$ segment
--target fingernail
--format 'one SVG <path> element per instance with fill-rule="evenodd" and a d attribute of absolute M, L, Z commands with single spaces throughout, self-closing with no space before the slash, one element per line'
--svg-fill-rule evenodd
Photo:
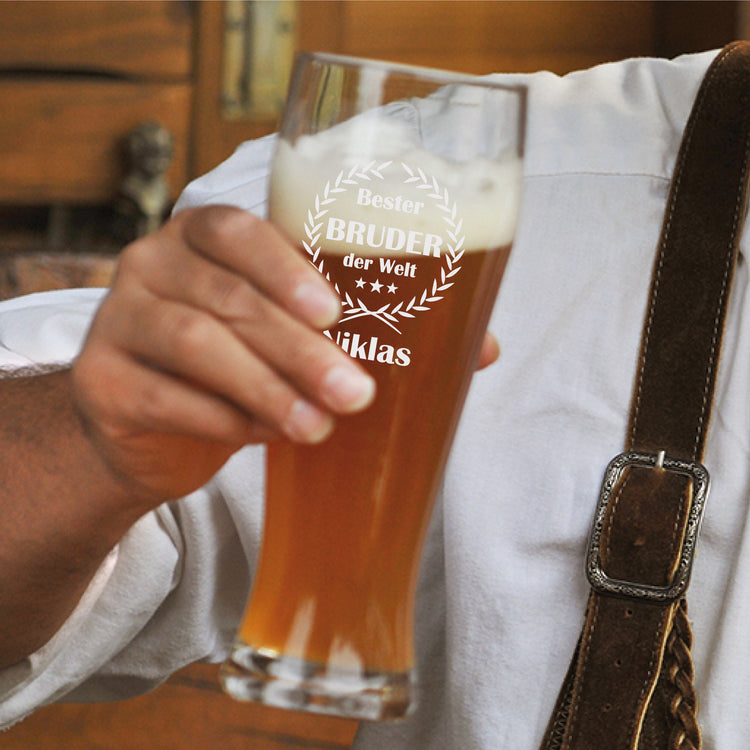
<path fill-rule="evenodd" d="M 331 432 L 333 428 L 333 421 L 331 417 L 302 399 L 298 399 L 293 403 L 284 426 L 284 432 L 291 439 L 298 442 L 311 443 L 318 443 L 325 439 Z"/>
<path fill-rule="evenodd" d="M 360 410 L 370 404 L 374 397 L 376 387 L 374 379 L 358 369 L 340 365 L 332 368 L 326 375 L 323 385 L 323 395 L 327 403 L 334 408 L 347 412 Z"/>
<path fill-rule="evenodd" d="M 295 298 L 299 305 L 302 313 L 309 319 L 312 324 L 321 328 L 327 328 L 334 324 L 338 319 L 341 307 L 340 300 L 331 292 L 314 283 L 301 283 L 295 291 Z"/>

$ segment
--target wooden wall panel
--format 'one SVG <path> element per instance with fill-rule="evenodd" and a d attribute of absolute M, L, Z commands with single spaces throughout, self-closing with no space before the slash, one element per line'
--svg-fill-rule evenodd
<path fill-rule="evenodd" d="M 91 0 L 84 2 L 49 0 L 41 4 L 30 3 L 25 0 L 7 0 L 2 3 L 0 27 L 0 71 L 20 69 L 83 71 L 123 75 L 171 78 L 184 78 L 192 74 L 193 13 L 195 6 L 188 2 L 134 0 L 128 1 Z"/>
<path fill-rule="evenodd" d="M 370 57 L 450 69 L 479 74 L 502 71 L 551 70 L 560 74 L 608 60 L 653 53 L 654 2 L 602 2 L 597 0 L 549 2 L 462 0 L 444 0 L 429 2 L 421 0 L 303 0 L 298 3 L 297 49 Z M 221 3 L 201 3 L 199 18 L 198 72 L 194 140 L 194 174 L 201 174 L 229 156 L 240 142 L 273 131 L 276 119 L 229 121 L 222 117 L 220 108 L 221 56 L 216 42 L 221 37 L 223 21 Z"/>
<path fill-rule="evenodd" d="M 342 45 L 347 53 L 478 73 L 531 71 L 545 68 L 559 73 L 613 59 L 651 53 L 653 43 L 653 2 L 620 3 L 590 1 L 578 2 L 488 2 L 469 0 L 447 0 L 437 3 L 408 0 L 394 4 L 369 0 L 345 3 Z"/>
<path fill-rule="evenodd" d="M 720 47 L 738 38 L 746 38 L 749 31 L 744 22 L 747 17 L 749 5 L 747 0 L 740 2 L 730 2 L 726 0 L 712 0 L 707 1 L 683 0 L 679 2 L 655 2 L 655 46 L 661 56 L 672 57 L 688 51 L 706 50 Z"/>
<path fill-rule="evenodd" d="M 191 107 L 192 87 L 182 84 L 137 84 L 126 81 L 99 79 L 0 78 L 0 99 L 3 103 L 3 114 L 0 120 L 0 201 L 35 204 L 60 202 L 77 203 L 109 202 L 114 198 L 127 166 L 124 149 L 124 139 L 131 130 L 147 120 L 156 119 L 171 132 L 175 139 L 175 156 L 169 175 L 175 193 L 184 186 L 187 176 L 187 149 Z"/>

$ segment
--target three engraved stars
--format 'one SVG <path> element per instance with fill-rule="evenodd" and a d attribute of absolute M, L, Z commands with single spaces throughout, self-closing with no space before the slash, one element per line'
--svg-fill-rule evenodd
<path fill-rule="evenodd" d="M 385 286 L 379 282 L 379 279 L 373 282 L 366 282 L 362 278 L 358 278 L 355 283 L 357 288 L 364 288 L 366 283 L 370 284 L 372 292 L 380 293 L 382 288 Z M 398 287 L 391 283 L 391 284 L 386 287 L 389 294 L 395 294 L 398 288 Z"/>

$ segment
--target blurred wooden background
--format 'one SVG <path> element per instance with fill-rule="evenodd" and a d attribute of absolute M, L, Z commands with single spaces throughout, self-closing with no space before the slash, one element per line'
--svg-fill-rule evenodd
<path fill-rule="evenodd" d="M 0 127 L 0 297 L 72 285 L 107 285 L 120 245 L 110 229 L 111 211 L 126 170 L 122 143 L 132 129 L 147 120 L 158 120 L 174 136 L 174 157 L 167 175 L 173 199 L 189 180 L 218 164 L 242 141 L 274 130 L 274 112 L 256 111 L 244 116 L 227 112 L 227 70 L 237 14 L 256 18 L 251 42 L 277 41 L 280 57 L 296 49 L 323 50 L 481 73 L 546 69 L 559 73 L 637 54 L 667 56 L 713 48 L 748 34 L 748 14 L 745 2 L 543 2 L 334 0 L 285 3 L 267 27 L 257 25 L 274 3 L 215 2 L 3 2 L 0 26 L 0 95 L 4 103 Z M 132 748 L 211 750 L 218 748 L 331 750 L 350 747 L 356 726 L 351 722 L 305 716 L 234 703 L 218 691 L 215 666 L 192 664 L 150 695 L 117 704 L 53 706 L 45 709 L 0 736 L 0 750 L 124 750 Z M 257 61 L 256 76 L 269 66 L 275 76 L 286 61 L 274 58 Z"/>
<path fill-rule="evenodd" d="M 174 155 L 167 174 L 171 202 L 188 182 L 228 157 L 240 142 L 274 130 L 277 114 L 257 105 L 245 116 L 228 111 L 232 75 L 258 95 L 271 85 L 278 99 L 283 98 L 283 74 L 295 49 L 322 50 L 481 73 L 546 69 L 560 73 L 631 55 L 671 55 L 713 48 L 746 34 L 746 2 L 573 1 L 543 2 L 472 0 L 302 0 L 148 1 L 32 2 L 3 1 L 0 28 L 0 94 L 4 111 L 0 123 L 0 298 L 57 286 L 106 284 L 119 248 L 130 238 L 116 209 L 128 165 L 125 149 L 126 137 L 143 122 L 157 121 L 174 137 Z"/>

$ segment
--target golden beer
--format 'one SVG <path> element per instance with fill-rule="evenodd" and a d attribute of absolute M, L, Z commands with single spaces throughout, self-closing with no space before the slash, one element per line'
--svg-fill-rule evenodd
<path fill-rule="evenodd" d="M 265 531 L 256 587 L 239 637 L 246 643 L 312 662 L 368 671 L 405 673 L 413 667 L 412 644 L 414 597 L 422 541 L 481 341 L 509 249 L 465 253 L 460 276 L 442 305 L 411 321 L 398 347 L 409 352 L 410 363 L 404 367 L 376 361 L 391 354 L 380 344 L 384 325 L 374 318 L 359 323 L 356 333 L 344 322 L 331 331 L 334 339 L 354 350 L 377 382 L 377 399 L 364 413 L 340 419 L 333 436 L 321 445 L 303 446 L 281 441 L 268 447 Z"/>

